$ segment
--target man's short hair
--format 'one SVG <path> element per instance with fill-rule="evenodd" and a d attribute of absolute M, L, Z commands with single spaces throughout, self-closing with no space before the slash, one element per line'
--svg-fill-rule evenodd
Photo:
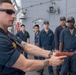
<path fill-rule="evenodd" d="M 60 21 L 66 21 L 66 17 L 62 16 L 61 18 L 60 16 Z"/>
<path fill-rule="evenodd" d="M 11 0 L 0 0 L 0 5 L 3 3 L 8 3 L 12 4 Z"/>
<path fill-rule="evenodd" d="M 21 27 L 24 26 L 25 27 L 24 23 L 23 25 L 22 23 Z"/>
<path fill-rule="evenodd" d="M 49 21 L 46 20 L 42 23 L 44 24 L 48 24 L 49 26 Z"/>
<path fill-rule="evenodd" d="M 37 27 L 39 28 L 39 25 L 37 24 L 32 28 Z"/>

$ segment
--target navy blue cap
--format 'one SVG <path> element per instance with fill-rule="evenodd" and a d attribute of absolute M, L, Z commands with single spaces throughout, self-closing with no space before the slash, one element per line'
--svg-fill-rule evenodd
<path fill-rule="evenodd" d="M 66 19 L 63 15 L 63 17 L 60 17 L 61 22 L 63 20 L 67 21 L 66 20 Z"/>
<path fill-rule="evenodd" d="M 75 24 L 75 20 L 74 17 L 69 17 L 67 20 L 67 22 L 74 22 Z"/>

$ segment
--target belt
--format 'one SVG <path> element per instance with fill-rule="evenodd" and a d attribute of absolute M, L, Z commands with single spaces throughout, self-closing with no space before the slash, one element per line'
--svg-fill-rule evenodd
<path fill-rule="evenodd" d="M 64 50 L 75 51 L 76 51 L 76 48 L 72 48 L 68 49 L 64 49 Z"/>
<path fill-rule="evenodd" d="M 63 49 L 71 50 L 75 50 L 76 48 L 65 48 Z"/>
<path fill-rule="evenodd" d="M 41 45 L 44 46 L 52 46 L 50 45 Z"/>

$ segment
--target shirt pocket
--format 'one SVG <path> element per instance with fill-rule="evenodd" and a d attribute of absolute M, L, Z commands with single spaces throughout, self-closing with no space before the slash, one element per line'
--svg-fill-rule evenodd
<path fill-rule="evenodd" d="M 76 43 L 76 33 L 73 37 L 72 41 L 73 41 L 75 45 Z"/>
<path fill-rule="evenodd" d="M 49 34 L 48 36 L 48 40 L 51 41 L 52 41 L 52 34 Z"/>
<path fill-rule="evenodd" d="M 68 35 L 63 37 L 65 38 L 63 39 L 67 39 L 67 41 L 70 37 Z"/>

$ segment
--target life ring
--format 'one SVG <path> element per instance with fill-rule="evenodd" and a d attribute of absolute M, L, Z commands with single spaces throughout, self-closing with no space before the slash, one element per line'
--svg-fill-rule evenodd
<path fill-rule="evenodd" d="M 19 30 L 19 26 L 20 26 L 18 21 L 16 24 L 16 34 Z"/>

